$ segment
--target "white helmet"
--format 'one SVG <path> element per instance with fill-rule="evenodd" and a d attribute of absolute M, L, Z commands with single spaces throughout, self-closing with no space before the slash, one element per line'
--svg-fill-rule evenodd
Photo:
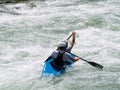
<path fill-rule="evenodd" d="M 60 42 L 58 45 L 58 47 L 66 47 L 66 43 L 64 42 Z"/>
<path fill-rule="evenodd" d="M 68 45 L 68 41 L 66 40 L 61 41 L 66 43 L 66 47 Z"/>

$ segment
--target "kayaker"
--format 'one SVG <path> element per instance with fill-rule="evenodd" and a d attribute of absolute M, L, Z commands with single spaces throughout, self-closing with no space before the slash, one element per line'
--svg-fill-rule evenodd
<path fill-rule="evenodd" d="M 72 43 L 71 41 L 69 46 L 68 44 L 68 40 L 64 40 L 61 42 L 65 42 L 66 43 L 66 47 L 65 51 L 70 53 L 75 43 L 75 38 L 76 32 L 73 31 L 72 34 Z"/>
<path fill-rule="evenodd" d="M 66 65 L 66 62 L 68 62 L 68 60 L 71 60 L 75 62 L 76 61 L 80 59 L 80 57 L 79 56 L 74 58 L 69 54 L 71 53 L 66 52 L 66 47 L 67 47 L 65 42 L 61 41 L 63 42 L 60 42 L 58 45 L 58 49 L 53 52 L 51 56 L 52 57 L 54 58 L 53 62 L 51 62 L 52 66 L 58 69 L 64 69 Z"/>

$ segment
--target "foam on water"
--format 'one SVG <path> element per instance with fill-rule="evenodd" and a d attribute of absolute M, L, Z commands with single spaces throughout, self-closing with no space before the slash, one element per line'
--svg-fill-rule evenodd
<path fill-rule="evenodd" d="M 75 0 L 71 1 L 65 0 L 57 1 L 59 0 L 47 0 L 43 1 L 32 1 L 27 3 L 13 4 L 8 4 L 0 7 L 0 67 L 0 89 L 3 90 L 49 90 L 47 89 L 56 90 L 112 90 L 119 90 L 120 79 L 119 77 L 120 73 L 119 72 L 120 58 L 119 53 L 120 55 L 120 40 L 119 15 L 120 14 L 119 9 L 119 0 L 110 0 L 106 1 L 102 0 Z M 76 39 L 76 43 L 72 51 L 73 53 L 86 59 L 90 61 L 96 62 L 104 66 L 104 69 L 101 71 L 93 67 L 87 63 L 81 60 L 77 62 L 71 70 L 69 70 L 63 75 L 59 77 L 55 77 L 45 78 L 40 79 L 41 74 L 44 62 L 56 47 L 57 43 L 65 38 L 67 38 L 74 29 L 77 34 Z M 31 4 L 36 6 L 31 8 Z"/>

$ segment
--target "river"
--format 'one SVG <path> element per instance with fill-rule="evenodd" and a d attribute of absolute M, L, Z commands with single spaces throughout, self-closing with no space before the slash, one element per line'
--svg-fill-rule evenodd
<path fill-rule="evenodd" d="M 0 4 L 0 90 L 120 90 L 120 1 L 118 0 L 40 0 L 30 1 L 25 2 L 17 3 L 8 3 Z M 44 62 L 47 58 L 56 48 L 58 42 L 66 38 L 70 35 L 72 31 L 76 31 L 76 42 L 74 47 L 71 52 L 89 61 L 96 62 L 104 66 L 103 70 L 99 70 L 85 62 L 80 60 L 74 64 L 73 68 L 64 74 L 59 77 L 40 78 L 43 68 Z"/>

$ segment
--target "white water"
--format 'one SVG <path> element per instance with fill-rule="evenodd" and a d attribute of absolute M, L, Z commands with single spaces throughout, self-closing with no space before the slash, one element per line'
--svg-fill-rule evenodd
<path fill-rule="evenodd" d="M 118 0 L 85 0 L 47 0 L 45 1 L 33 1 L 25 3 L 13 4 L 1 4 L 0 7 L 0 90 L 49 90 L 47 89 L 54 90 L 119 90 L 120 88 L 119 83 L 120 85 L 120 71 L 119 73 L 120 65 L 120 22 L 120 1 Z M 53 78 L 46 78 L 40 79 L 41 73 L 44 63 L 44 62 L 54 49 L 56 49 L 56 44 L 63 39 L 70 35 L 71 31 L 76 31 L 77 34 L 76 39 L 76 43 L 72 51 L 73 53 L 82 57 L 90 61 L 96 62 L 104 66 L 104 69 L 101 71 L 82 61 L 78 61 L 70 71 L 63 75 L 59 77 Z"/>

